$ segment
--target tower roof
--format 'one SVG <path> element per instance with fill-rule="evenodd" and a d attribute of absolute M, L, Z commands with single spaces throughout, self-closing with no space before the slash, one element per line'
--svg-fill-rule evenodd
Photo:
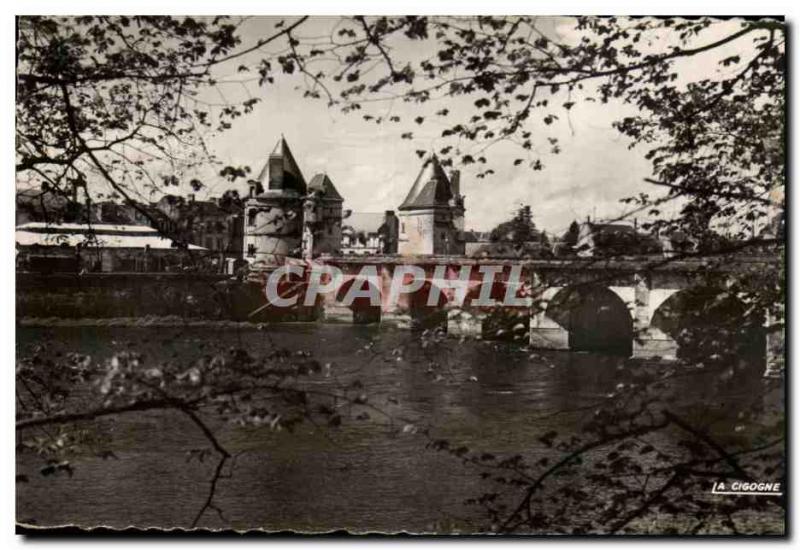
<path fill-rule="evenodd" d="M 257 179 L 262 185 L 265 190 L 294 190 L 301 194 L 305 194 L 307 186 L 306 182 L 298 165 L 283 135 L 278 141 L 269 156 Z M 279 163 L 282 168 L 282 178 L 271 177 L 270 167 L 274 162 Z"/>
<path fill-rule="evenodd" d="M 411 189 L 399 209 L 404 210 L 431 208 L 438 206 L 448 206 L 450 200 L 453 196 L 451 183 L 434 153 L 425 161 Z"/>
<path fill-rule="evenodd" d="M 320 191 L 325 199 L 343 201 L 343 197 L 338 192 L 334 185 L 327 174 L 316 174 L 311 180 L 308 186 L 308 191 Z"/>

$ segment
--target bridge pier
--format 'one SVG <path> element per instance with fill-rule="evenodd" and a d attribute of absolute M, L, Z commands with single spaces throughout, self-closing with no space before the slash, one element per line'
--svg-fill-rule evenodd
<path fill-rule="evenodd" d="M 539 310 L 540 308 L 534 307 L 530 319 L 530 338 L 529 343 L 532 348 L 554 350 L 569 350 L 569 331 L 559 325 L 553 320 L 547 317 L 544 310 Z"/>
<path fill-rule="evenodd" d="M 662 359 L 673 360 L 677 358 L 678 343 L 664 332 L 651 326 L 655 309 L 673 292 L 663 290 L 655 291 L 652 287 L 652 281 L 646 274 L 636 273 L 634 279 L 633 323 L 634 335 L 632 357 L 637 358 L 649 358 L 658 357 Z"/>
<path fill-rule="evenodd" d="M 447 331 L 449 335 L 478 338 L 482 338 L 482 327 L 485 316 L 479 313 L 473 312 L 458 308 L 448 310 L 447 327 Z"/>
<path fill-rule="evenodd" d="M 323 304 L 321 319 L 326 322 L 332 322 L 353 323 L 353 312 L 349 307 L 336 303 L 327 302 Z"/>
<path fill-rule="evenodd" d="M 557 294 L 561 287 L 547 286 L 538 273 L 532 270 L 530 283 L 533 294 L 532 304 L 530 310 L 529 333 L 529 344 L 531 348 L 550 350 L 569 350 L 569 331 L 561 326 L 546 315 L 547 304 Z"/>
<path fill-rule="evenodd" d="M 666 360 L 677 360 L 678 343 L 660 330 L 650 327 L 636 333 L 633 342 L 633 352 L 632 357 L 637 358 L 652 358 L 656 357 Z"/>
<path fill-rule="evenodd" d="M 404 329 L 410 329 L 412 325 L 412 317 L 411 312 L 407 309 L 399 307 L 395 305 L 381 312 L 381 324 L 383 324 L 397 328 Z"/>

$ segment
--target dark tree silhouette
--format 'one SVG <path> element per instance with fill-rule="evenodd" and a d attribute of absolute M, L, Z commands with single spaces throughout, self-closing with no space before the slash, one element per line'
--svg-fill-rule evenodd
<path fill-rule="evenodd" d="M 715 298 L 695 301 L 697 319 L 679 326 L 684 362 L 668 369 L 644 368 L 622 372 L 616 390 L 586 410 L 577 434 L 543 432 L 534 446 L 550 453 L 533 464 L 524 456 L 500 457 L 421 432 L 431 448 L 448 452 L 500 488 L 472 500 L 487 511 L 488 531 L 552 533 L 646 532 L 653 518 L 677 533 L 740 532 L 742 513 L 785 507 L 785 498 L 722 500 L 708 494 L 709 481 L 784 479 L 784 412 L 764 406 L 766 394 L 782 391 L 781 381 L 763 381 L 740 362 L 741 345 L 755 331 L 783 331 L 785 294 L 782 218 L 785 165 L 785 26 L 777 20 L 575 18 L 572 37 L 562 41 L 536 17 L 342 17 L 322 40 L 302 39 L 297 33 L 308 17 L 280 21 L 256 43 L 242 44 L 237 21 L 226 17 L 20 17 L 17 21 L 17 179 L 48 195 L 88 201 L 88 178 L 98 178 L 132 206 L 142 184 L 163 192 L 188 177 L 193 167 L 214 158 L 204 145 L 207 131 L 223 132 L 254 107 L 257 96 L 214 114 L 195 98 L 199 90 L 217 85 L 214 68 L 224 64 L 256 75 L 262 85 L 281 80 L 283 74 L 302 73 L 307 79 L 304 94 L 373 124 L 409 124 L 402 138 L 414 140 L 414 128 L 437 121 L 447 142 L 437 153 L 444 164 L 478 167 L 478 179 L 494 175 L 491 146 L 504 141 L 519 146 L 518 170 L 538 171 L 560 148 L 555 129 L 579 102 L 624 102 L 638 111 L 614 125 L 633 145 L 644 148 L 653 170 L 642 193 L 625 199 L 654 238 L 680 234 L 697 244 L 646 264 L 651 269 L 686 258 L 706 258 L 709 268 L 702 285 L 715 289 Z M 271 422 L 287 428 L 304 419 L 336 426 L 342 421 L 329 400 L 372 407 L 358 385 L 317 394 L 300 380 L 319 368 L 313 359 L 292 349 L 259 359 L 236 349 L 199 365 L 142 366 L 134 353 L 97 365 L 77 356 L 53 360 L 40 355 L 22 358 L 17 367 L 18 433 L 46 459 L 42 474 L 71 470 L 64 447 L 52 447 L 53 440 L 26 437 L 32 430 L 57 425 L 68 431 L 100 417 L 158 408 L 173 410 L 191 419 L 219 458 L 206 501 L 193 523 L 213 508 L 216 483 L 231 457 L 203 416 L 224 412 L 246 422 Z M 736 427 L 720 426 L 716 416 L 696 414 L 697 403 L 685 402 L 675 382 L 691 375 L 715 388 L 731 379 L 753 385 L 753 401 L 725 404 L 725 417 L 746 418 L 755 429 L 746 440 L 732 445 L 720 439 Z M 412 122 L 370 113 L 369 104 L 391 99 L 415 103 L 421 112 Z M 751 269 L 714 275 L 713 267 L 734 261 L 738 254 L 764 259 Z M 97 404 L 70 399 L 70 387 L 88 380 L 98 384 Z M 681 63 L 702 58 L 725 71 L 713 74 L 687 74 Z M 401 44 L 430 45 L 423 59 L 404 59 Z M 659 449 L 650 437 L 667 432 L 678 441 L 675 449 Z M 220 167 L 222 176 L 233 180 L 248 175 L 247 167 Z M 426 335 L 426 350 L 445 349 L 449 342 Z M 465 109 L 440 108 L 439 97 L 469 106 Z M 263 54 L 263 46 L 279 43 L 281 54 Z M 270 405 L 241 405 L 240 395 Z M 663 207 L 668 201 L 680 205 L 674 215 Z M 720 314 L 726 321 L 706 330 Z"/>

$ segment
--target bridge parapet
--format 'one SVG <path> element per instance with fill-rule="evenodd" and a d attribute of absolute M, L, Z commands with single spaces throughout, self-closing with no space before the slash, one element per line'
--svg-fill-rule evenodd
<path fill-rule="evenodd" d="M 668 260 L 654 256 L 605 259 L 511 259 L 467 258 L 459 256 L 415 256 L 378 255 L 374 256 L 323 256 L 311 263 L 336 267 L 341 273 L 340 289 L 321 296 L 321 307 L 327 319 L 390 323 L 399 326 L 415 326 L 431 318 L 453 334 L 486 336 L 487 327 L 497 328 L 497 317 L 506 316 L 516 331 L 520 324 L 526 328 L 530 347 L 552 349 L 582 349 L 600 343 L 605 338 L 619 343 L 627 354 L 637 357 L 676 358 L 678 346 L 671 333 L 653 323 L 661 310 L 683 291 L 703 284 L 708 274 L 723 275 L 776 267 L 780 263 L 773 257 L 738 257 L 735 262 L 722 263 L 715 258 Z M 397 280 L 408 291 L 397 296 Z M 345 300 L 351 292 L 359 297 L 354 301 Z M 377 301 L 371 298 L 371 291 L 378 296 Z M 509 306 L 509 298 L 517 301 Z M 621 345 L 627 339 L 627 347 Z"/>

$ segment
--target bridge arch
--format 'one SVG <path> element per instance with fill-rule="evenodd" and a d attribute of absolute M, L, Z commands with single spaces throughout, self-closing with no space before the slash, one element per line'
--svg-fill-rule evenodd
<path fill-rule="evenodd" d="M 648 326 L 651 325 L 655 312 L 669 299 L 677 293 L 681 291 L 681 289 L 673 288 L 668 288 L 664 289 L 654 288 L 649 291 L 649 296 L 647 316 L 647 322 Z"/>
<path fill-rule="evenodd" d="M 545 315 L 569 332 L 568 340 L 569 350 L 580 351 L 592 351 L 627 356 L 632 355 L 633 333 L 633 321 L 629 308 L 619 295 L 606 287 L 598 285 L 575 285 L 562 288 L 548 302 Z"/>
<path fill-rule="evenodd" d="M 766 344 L 762 317 L 748 311 L 747 306 L 735 295 L 721 288 L 708 286 L 698 286 L 677 291 L 661 303 L 653 312 L 650 327 L 664 333 L 678 343 L 678 357 L 690 359 L 696 353 L 706 357 L 717 355 L 722 356 L 734 353 L 739 357 L 761 361 Z"/>

